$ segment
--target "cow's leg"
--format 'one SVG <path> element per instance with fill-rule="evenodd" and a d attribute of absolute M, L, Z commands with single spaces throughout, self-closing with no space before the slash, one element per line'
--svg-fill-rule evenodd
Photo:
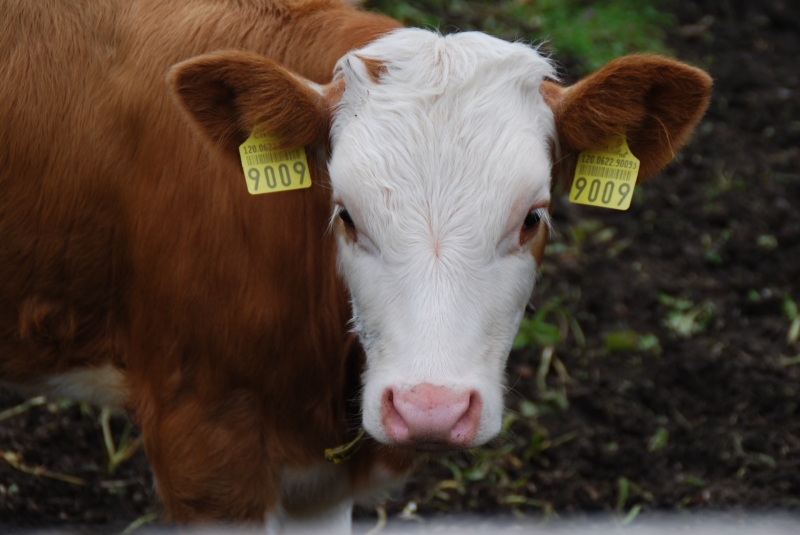
<path fill-rule="evenodd" d="M 353 499 L 346 499 L 322 511 L 299 515 L 290 513 L 279 507 L 275 513 L 269 515 L 267 519 L 267 535 L 277 535 L 297 533 L 336 535 L 352 535 L 352 515 Z"/>
<path fill-rule="evenodd" d="M 264 423 L 260 417 L 251 395 L 243 391 L 234 391 L 223 400 L 212 403 L 192 396 L 183 396 L 169 404 L 158 406 L 153 402 L 138 405 L 136 417 L 141 429 L 147 454 L 155 474 L 160 497 L 165 506 L 168 519 L 180 523 L 189 523 L 201 521 L 228 521 L 263 524 L 267 512 L 277 507 L 279 496 L 279 479 L 277 471 L 267 457 Z"/>
<path fill-rule="evenodd" d="M 286 533 L 329 533 L 350 535 L 352 526 L 351 517 L 353 502 L 349 475 L 347 469 L 342 465 L 336 465 L 322 459 L 320 454 L 320 462 L 312 466 L 301 468 L 287 468 L 283 470 L 281 481 L 281 495 L 280 506 L 267 517 L 268 534 Z"/>

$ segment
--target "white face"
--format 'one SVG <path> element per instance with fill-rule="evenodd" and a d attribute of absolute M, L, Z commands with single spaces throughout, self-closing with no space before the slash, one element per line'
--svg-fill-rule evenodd
<path fill-rule="evenodd" d="M 422 449 L 449 449 L 475 446 L 493 437 L 501 429 L 505 361 L 537 276 L 537 266 L 527 241 L 525 224 L 540 214 L 544 226 L 550 187 L 550 144 L 554 134 L 553 116 L 538 91 L 542 79 L 553 76 L 552 66 L 532 49 L 471 32 L 444 37 L 431 32 L 407 29 L 395 32 L 340 60 L 339 72 L 347 87 L 333 119 L 330 169 L 339 252 L 339 268 L 352 296 L 354 324 L 367 356 L 362 405 L 364 428 L 380 442 Z M 377 82 L 371 78 L 360 57 L 382 61 L 384 72 Z"/>

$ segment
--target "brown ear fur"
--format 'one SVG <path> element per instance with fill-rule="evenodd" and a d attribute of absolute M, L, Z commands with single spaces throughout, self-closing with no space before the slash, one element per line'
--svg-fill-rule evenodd
<path fill-rule="evenodd" d="M 224 152 L 238 159 L 238 149 L 255 128 L 279 137 L 283 146 L 289 148 L 309 145 L 325 141 L 328 132 L 329 118 L 325 99 L 300 77 L 266 57 L 243 51 L 220 51 L 196 57 L 174 65 L 168 74 L 168 82 L 178 103 L 193 126 L 213 144 L 222 148 Z"/>
<path fill-rule="evenodd" d="M 652 55 L 633 55 L 617 59 L 569 88 L 563 88 L 551 82 L 544 82 L 541 92 L 554 113 L 562 158 L 561 174 L 571 180 L 577 154 L 582 151 L 596 149 L 611 136 L 624 130 L 632 153 L 641 161 L 639 180 L 652 175 L 668 163 L 686 140 L 707 107 L 713 82 L 705 72 L 671 59 Z"/>

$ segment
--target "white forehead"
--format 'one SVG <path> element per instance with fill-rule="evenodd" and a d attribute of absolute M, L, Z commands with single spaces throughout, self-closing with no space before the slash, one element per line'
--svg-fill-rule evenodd
<path fill-rule="evenodd" d="M 419 213 L 429 226 L 450 226 L 479 225 L 490 234 L 501 233 L 511 209 L 517 204 L 547 200 L 549 193 L 549 144 L 554 137 L 553 114 L 538 91 L 544 78 L 555 78 L 553 65 L 529 45 L 506 42 L 475 31 L 444 36 L 426 30 L 402 29 L 383 37 L 362 49 L 349 53 L 338 62 L 336 76 L 345 81 L 345 92 L 334 115 L 331 133 L 333 152 L 330 170 L 335 195 L 352 211 L 357 211 L 368 231 L 379 234 L 388 217 Z M 376 83 L 363 60 L 371 60 L 382 65 L 380 78 Z"/>

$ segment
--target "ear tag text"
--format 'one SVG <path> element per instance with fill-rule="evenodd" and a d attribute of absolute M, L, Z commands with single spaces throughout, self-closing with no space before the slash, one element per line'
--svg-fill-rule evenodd
<path fill-rule="evenodd" d="M 572 203 L 582 204 L 618 210 L 627 210 L 630 206 L 641 162 L 631 153 L 624 135 L 611 137 L 606 146 L 594 151 L 584 151 L 579 154 L 572 186 L 569 197 Z"/>
<path fill-rule="evenodd" d="M 246 141 L 240 145 L 239 150 L 245 178 L 248 190 L 251 195 L 280 192 L 284 191 L 307 188 L 311 186 L 311 176 L 304 147 L 287 150 L 280 150 L 277 137 L 254 131 Z"/>

